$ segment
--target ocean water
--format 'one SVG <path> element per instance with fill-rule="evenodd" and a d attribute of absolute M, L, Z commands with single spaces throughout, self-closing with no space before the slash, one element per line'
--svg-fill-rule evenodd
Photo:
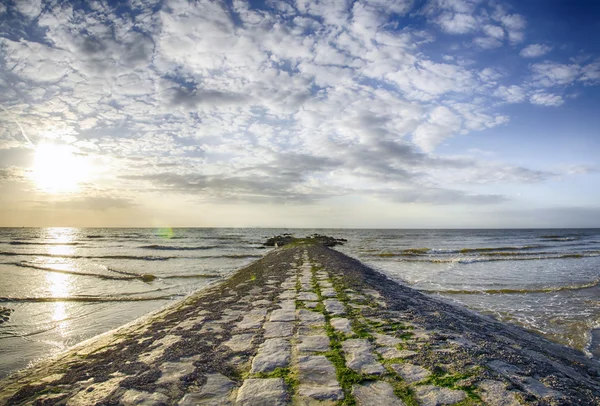
<path fill-rule="evenodd" d="M 0 377 L 84 340 L 119 326 L 223 278 L 269 252 L 260 246 L 267 237 L 285 232 L 304 237 L 315 232 L 348 239 L 348 243 L 336 249 L 361 260 L 398 281 L 430 294 L 439 296 L 537 332 L 555 341 L 584 351 L 590 356 L 600 354 L 596 340 L 600 338 L 600 229 L 522 230 L 402 230 L 224 229 L 144 229 L 0 228 L 0 318 L 9 319 L 0 323 Z"/>

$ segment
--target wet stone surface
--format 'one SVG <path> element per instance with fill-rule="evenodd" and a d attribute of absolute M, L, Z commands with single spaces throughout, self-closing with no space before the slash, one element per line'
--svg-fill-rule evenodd
<path fill-rule="evenodd" d="M 403 406 L 405 405 L 403 401 L 396 397 L 394 393 L 394 388 L 389 383 L 382 381 L 370 382 L 360 385 L 353 385 L 353 394 L 356 398 L 357 404 L 363 406 L 372 405 Z"/>
<path fill-rule="evenodd" d="M 313 335 L 309 336 L 298 336 L 298 343 L 297 347 L 299 351 L 304 352 L 325 352 L 329 350 L 330 341 L 328 335 Z"/>
<path fill-rule="evenodd" d="M 213 405 L 229 405 L 233 404 L 232 397 L 232 391 L 236 386 L 235 382 L 223 375 L 218 373 L 206 374 L 206 382 L 198 393 L 188 393 L 182 398 L 178 404 L 180 406 Z"/>
<path fill-rule="evenodd" d="M 350 320 L 346 318 L 333 318 L 330 322 L 332 327 L 336 330 L 345 334 L 351 335 L 353 331 L 351 327 Z"/>
<path fill-rule="evenodd" d="M 230 340 L 227 341 L 223 344 L 231 350 L 235 352 L 240 352 L 249 350 L 252 346 L 252 342 L 255 336 L 254 334 L 237 334 L 232 336 Z"/>
<path fill-rule="evenodd" d="M 271 405 L 275 406 L 286 405 L 289 403 L 289 397 L 284 380 L 280 378 L 269 378 L 265 379 L 249 379 L 245 380 L 238 393 L 235 405 L 244 406 L 264 406 Z"/>
<path fill-rule="evenodd" d="M 398 364 L 392 365 L 392 368 L 407 382 L 412 383 L 420 381 L 426 378 L 431 375 L 431 372 L 424 368 L 420 366 L 407 363 Z"/>
<path fill-rule="evenodd" d="M 415 389 L 416 395 L 419 401 L 422 406 L 428 406 L 451 405 L 463 401 L 466 397 L 466 393 L 462 391 L 454 390 L 446 388 L 443 388 L 431 385 L 425 385 L 421 386 L 416 386 Z"/>
<path fill-rule="evenodd" d="M 319 400 L 336 400 L 343 399 L 343 392 L 336 378 L 336 372 L 332 363 L 324 356 L 301 356 L 298 361 L 298 376 L 300 384 L 298 394 L 302 397 L 306 397 Z"/>
<path fill-rule="evenodd" d="M 0 382 L 0 405 L 266 405 L 418 405 L 425 406 L 458 404 L 462 406 L 481 404 L 504 406 L 528 405 L 551 406 L 600 404 L 600 367 L 571 350 L 552 344 L 534 335 L 427 297 L 409 288 L 399 285 L 356 261 L 325 247 L 301 244 L 295 247 L 277 249 L 225 280 L 133 324 L 68 351 L 55 360 L 46 361 Z"/>
<path fill-rule="evenodd" d="M 271 372 L 277 368 L 281 368 L 285 367 L 289 364 L 291 357 L 291 346 L 289 340 L 281 338 L 271 338 L 273 339 L 268 339 L 260 345 L 258 353 L 253 360 L 251 372 L 255 373 L 260 372 Z"/>
<path fill-rule="evenodd" d="M 379 363 L 373 351 L 372 345 L 365 339 L 350 339 L 342 342 L 342 348 L 346 356 L 346 365 L 350 368 L 359 373 L 369 375 L 382 374 L 386 372 L 385 368 Z"/>
<path fill-rule="evenodd" d="M 266 322 L 263 327 L 264 329 L 264 338 L 289 337 L 293 335 L 295 324 L 291 322 Z"/>
<path fill-rule="evenodd" d="M 345 314 L 345 310 L 344 306 L 340 301 L 333 299 L 328 299 L 323 302 L 325 303 L 324 304 L 325 308 L 328 313 L 334 316 L 340 315 L 344 315 Z"/>

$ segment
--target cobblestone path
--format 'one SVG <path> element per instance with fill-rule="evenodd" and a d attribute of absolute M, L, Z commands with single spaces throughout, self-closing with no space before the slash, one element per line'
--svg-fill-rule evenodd
<path fill-rule="evenodd" d="M 59 357 L 0 382 L 0 404 L 131 405 L 415 405 L 466 405 L 485 404 L 502 406 L 523 405 L 599 404 L 598 368 L 562 347 L 559 355 L 540 352 L 540 346 L 549 344 L 534 337 L 523 343 L 516 338 L 523 331 L 505 330 L 499 323 L 474 316 L 463 310 L 447 317 L 439 315 L 451 313 L 456 309 L 399 286 L 372 271 L 366 273 L 351 260 L 324 247 L 301 246 L 276 250 L 224 282 L 148 318 L 73 349 Z"/>

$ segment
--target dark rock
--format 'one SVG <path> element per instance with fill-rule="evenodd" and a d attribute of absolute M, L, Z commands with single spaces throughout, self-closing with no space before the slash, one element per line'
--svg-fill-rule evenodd
<path fill-rule="evenodd" d="M 268 237 L 267 241 L 262 245 L 266 247 L 270 246 L 275 247 L 279 247 L 290 244 L 294 242 L 298 242 L 315 243 L 323 245 L 328 247 L 332 247 L 337 245 L 341 245 L 348 241 L 345 239 L 341 239 L 333 237 L 318 234 L 314 234 L 310 236 L 303 238 L 297 238 L 290 234 L 286 233 L 280 235 L 269 238 Z"/>

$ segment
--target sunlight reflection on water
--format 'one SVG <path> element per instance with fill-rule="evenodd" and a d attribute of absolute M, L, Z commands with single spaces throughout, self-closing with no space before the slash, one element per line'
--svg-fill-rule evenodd
<path fill-rule="evenodd" d="M 48 285 L 48 289 L 52 296 L 56 298 L 65 298 L 70 296 L 73 280 L 72 276 L 65 274 L 50 272 L 46 274 L 46 278 Z M 52 320 L 57 323 L 56 325 L 62 336 L 67 336 L 69 332 L 68 309 L 67 303 L 58 301 L 53 303 Z M 73 242 L 76 236 L 75 229 L 69 228 L 53 228 L 48 230 L 48 237 L 51 237 L 53 243 L 57 243 L 68 244 Z M 70 245 L 55 245 L 48 247 L 48 253 L 52 255 L 73 255 L 76 249 Z M 60 268 L 72 270 L 77 267 L 70 261 Z M 52 261 L 46 260 L 49 266 Z"/>

